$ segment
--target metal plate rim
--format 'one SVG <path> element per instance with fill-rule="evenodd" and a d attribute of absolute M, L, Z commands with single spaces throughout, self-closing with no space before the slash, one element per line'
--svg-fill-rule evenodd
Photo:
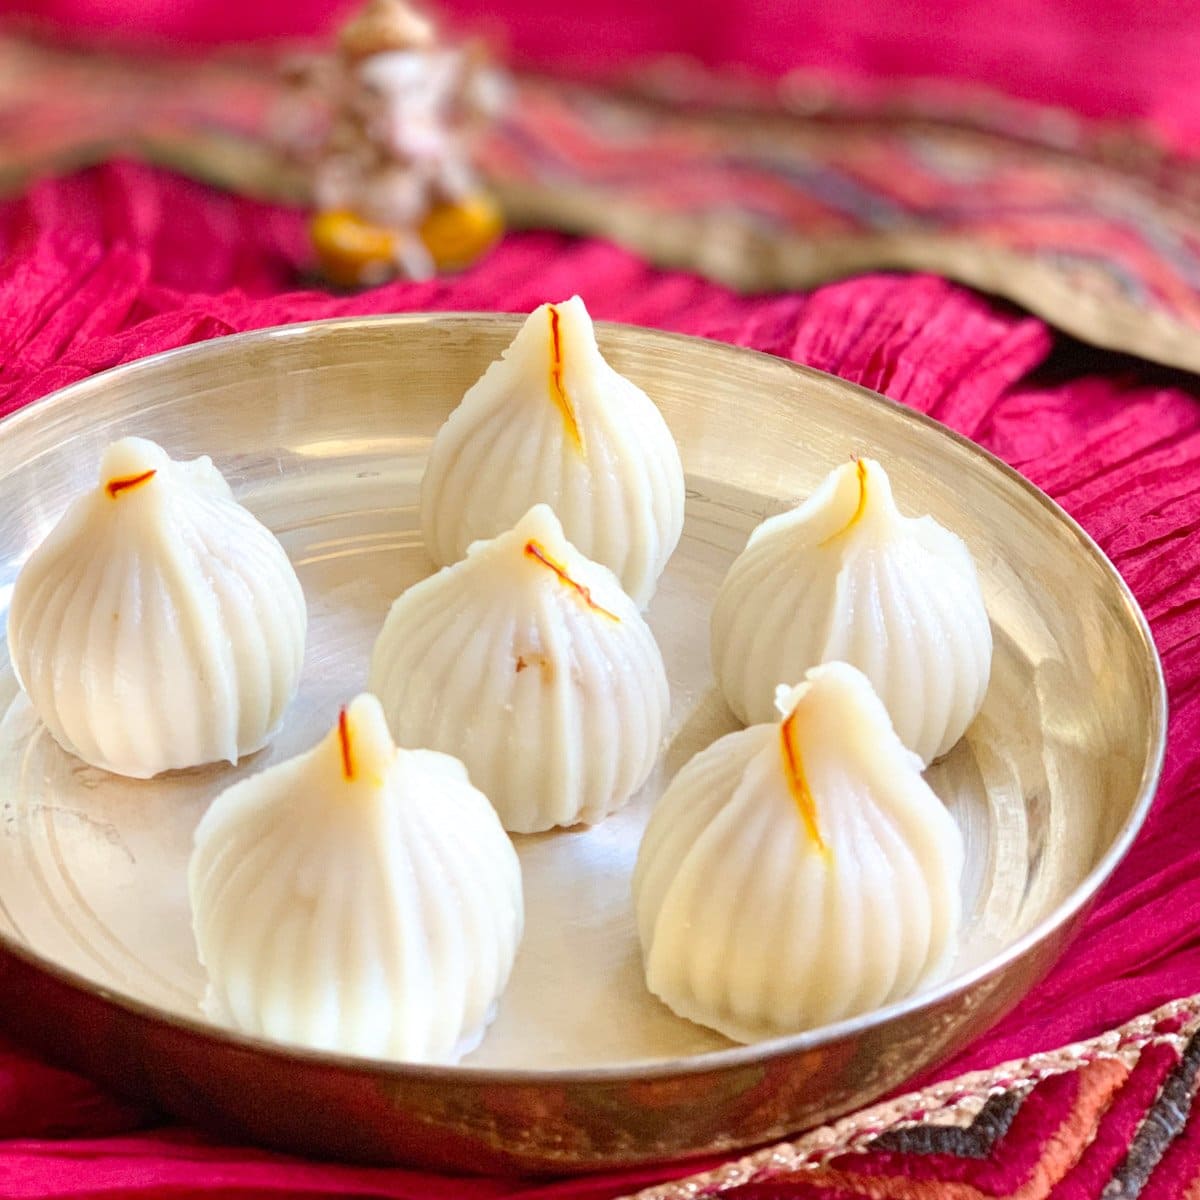
<path fill-rule="evenodd" d="M 1131 812 L 1098 863 L 1052 912 L 1007 948 L 978 966 L 934 988 L 855 1017 L 793 1035 L 679 1058 L 624 1065 L 567 1069 L 513 1069 L 395 1062 L 297 1047 L 220 1028 L 199 1019 L 177 1015 L 102 986 L 18 944 L 0 930 L 0 955 L 15 958 L 63 985 L 140 1018 L 192 1037 L 267 1057 L 380 1077 L 429 1083 L 446 1082 L 520 1086 L 659 1081 L 753 1066 L 817 1049 L 959 996 L 1015 963 L 1082 913 L 1114 872 L 1144 824 L 1159 784 L 1167 747 L 1168 697 L 1161 661 L 1146 616 L 1117 568 L 1087 531 L 1042 490 L 994 454 L 939 421 L 861 385 L 769 353 L 697 336 L 619 322 L 595 321 L 601 331 L 714 347 L 731 355 L 767 359 L 799 375 L 827 381 L 871 406 L 883 407 L 905 420 L 951 440 L 988 470 L 998 471 L 1061 524 L 1100 566 L 1140 635 L 1152 698 L 1149 750 Z M 479 324 L 515 329 L 527 314 L 465 311 L 431 311 L 331 317 L 265 327 L 168 350 L 111 367 L 38 398 L 0 420 L 0 438 L 20 428 L 22 424 L 120 376 L 133 377 L 184 356 L 201 360 L 244 346 L 312 335 L 332 329 L 382 325 Z"/>

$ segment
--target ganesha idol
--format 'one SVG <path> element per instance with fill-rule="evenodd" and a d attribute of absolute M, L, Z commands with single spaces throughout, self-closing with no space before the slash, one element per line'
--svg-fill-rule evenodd
<path fill-rule="evenodd" d="M 308 172 L 316 211 L 309 228 L 320 266 L 329 281 L 345 287 L 369 286 L 397 276 L 417 280 L 468 266 L 491 247 L 503 231 L 500 209 L 481 186 L 471 161 L 474 141 L 500 103 L 504 89 L 499 77 L 474 48 L 442 43 L 432 22 L 400 0 L 370 0 L 340 31 L 336 55 L 310 63 L 296 73 L 279 134 Z"/>

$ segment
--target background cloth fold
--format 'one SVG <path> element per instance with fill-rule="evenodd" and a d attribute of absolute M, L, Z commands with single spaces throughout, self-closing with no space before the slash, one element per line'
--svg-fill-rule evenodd
<path fill-rule="evenodd" d="M 42 181 L 0 207 L 0 413 L 8 413 L 56 388 L 133 358 L 237 331 L 293 321 L 349 314 L 434 309 L 527 311 L 546 299 L 581 293 L 595 316 L 712 337 L 788 357 L 863 384 L 937 418 L 996 452 L 1062 503 L 1111 555 L 1147 612 L 1164 662 L 1173 711 L 1164 780 L 1147 825 L 1059 968 L 996 1028 L 934 1074 L 940 1079 L 1098 1034 L 1154 1006 L 1200 990 L 1200 829 L 1192 815 L 1200 790 L 1200 476 L 1200 406 L 1191 377 L 1088 349 L 1057 336 L 1040 320 L 931 275 L 870 274 L 800 294 L 747 297 L 687 273 L 658 270 L 610 243 L 545 233 L 511 234 L 487 260 L 460 276 L 420 284 L 396 283 L 351 297 L 288 289 L 304 256 L 303 217 L 293 210 L 233 196 L 142 163 L 116 162 L 61 179 Z M 499 1195 L 513 1184 L 296 1163 L 175 1128 L 7 1045 L 0 1056 L 0 1193 L 13 1195 L 90 1194 L 184 1195 L 203 1186 L 232 1194 Z M 610 1196 L 682 1171 L 678 1168 L 529 1188 L 530 1196 Z"/>
<path fill-rule="evenodd" d="M 587 80 L 520 72 L 512 78 L 507 103 L 479 146 L 479 170 L 512 225 L 609 237 L 659 266 L 688 269 L 745 292 L 804 288 L 871 269 L 930 271 L 1008 298 L 1081 340 L 1200 371 L 1200 159 L 1171 126 L 1086 118 L 950 80 L 881 82 L 795 70 L 782 79 L 750 78 L 688 60 L 658 59 L 634 70 L 607 63 L 600 53 Z M 322 102 L 288 100 L 279 73 L 282 52 L 248 49 L 187 58 L 66 48 L 0 34 L 0 191 L 17 187 L 39 169 L 62 170 L 127 152 L 266 199 L 308 202 L 308 178 L 275 136 L 282 125 L 320 127 Z"/>
<path fill-rule="evenodd" d="M 1011 304 L 931 273 L 864 273 L 803 291 L 734 290 L 696 272 L 657 266 L 611 240 L 541 230 L 511 233 L 484 262 L 456 277 L 341 296 L 301 287 L 309 258 L 302 212 L 291 204 L 219 190 L 158 166 L 111 155 L 101 165 L 20 183 L 0 205 L 0 414 L 10 413 L 59 387 L 134 358 L 242 330 L 327 316 L 431 309 L 520 311 L 579 292 L 595 316 L 711 337 L 789 357 L 884 392 L 970 436 L 1020 470 L 1076 517 L 1116 563 L 1148 615 L 1164 664 L 1171 702 L 1169 748 L 1161 787 L 1145 829 L 1058 968 L 1004 1021 L 923 1082 L 935 1084 L 980 1069 L 963 1102 L 1004 1094 L 965 1143 L 936 1134 L 937 1155 L 920 1157 L 911 1142 L 884 1143 L 863 1169 L 835 1160 L 820 1191 L 807 1159 L 794 1177 L 736 1177 L 746 1197 L 898 1195 L 916 1179 L 926 1195 L 1096 1195 L 1124 1169 L 1121 1195 L 1185 1196 L 1200 1171 L 1200 1136 L 1187 1120 L 1195 1081 L 1188 1073 L 1194 1005 L 1136 1026 L 1134 1035 L 1109 1033 L 1147 1011 L 1200 991 L 1200 823 L 1200 509 L 1200 386 L 1193 375 L 1083 345 Z M 300 1161 L 225 1143 L 116 1098 L 0 1040 L 0 1194 L 13 1196 L 370 1195 L 402 1197 L 613 1197 L 686 1173 L 680 1166 L 554 1183 L 460 1179 Z M 1180 81 L 1189 43 L 1163 8 L 1146 19 L 1164 36 L 1154 41 L 1125 0 L 1091 25 L 1089 49 L 1066 56 L 1058 92 L 1050 66 L 1055 39 L 1017 68 L 1035 4 L 998 0 L 990 9 L 991 48 L 976 75 L 1023 98 L 1144 123 L 1152 162 L 1191 162 L 1200 143 L 1200 110 Z M 729 42 L 731 57 L 763 56 L 824 68 L 857 66 L 856 87 L 897 66 L 879 50 L 891 6 L 869 4 L 780 31 L 764 4 L 745 5 L 746 21 L 778 30 L 774 43 L 743 30 Z M 621 35 L 613 55 L 660 50 L 669 18 L 608 0 L 589 15 Z M 911 76 L 950 70 L 947 46 L 977 52 L 980 39 L 951 16 L 935 31 L 936 7 L 919 20 Z M 999 1065 L 1097 1035 L 1117 1049 L 1082 1055 L 1060 1083 Z M 268 32 L 313 33 L 325 17 L 305 3 L 247 6 L 227 19 Z M 528 65 L 546 67 L 553 50 L 524 0 L 506 0 L 515 53 Z M 215 6 L 199 3 L 155 9 L 158 34 L 213 32 Z M 55 0 L 41 9 L 101 25 L 133 1 Z M 960 1087 L 921 1100 L 945 1124 Z M 983 1146 L 992 1174 L 963 1165 L 962 1147 Z M 1070 1155 L 1070 1179 L 1045 1166 Z M 954 1120 L 968 1128 L 982 1111 L 967 1107 Z M 1160 1148 L 1143 1129 L 1174 1129 Z M 1122 91 L 1116 69 L 1124 60 L 1132 83 Z M 1148 1172 L 1121 1165 L 1136 1150 Z M 1075 69 L 1082 54 L 1095 64 L 1086 78 Z M 15 133 L 0 114 L 0 147 Z M 716 64 L 720 48 L 704 44 L 702 58 Z M 1154 1107 L 1165 1094 L 1179 1120 Z M 936 1192 L 950 1178 L 960 1191 Z"/>

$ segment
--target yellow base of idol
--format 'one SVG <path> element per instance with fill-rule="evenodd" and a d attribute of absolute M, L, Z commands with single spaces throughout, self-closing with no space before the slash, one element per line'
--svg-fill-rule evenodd
<path fill-rule="evenodd" d="M 310 223 L 310 234 L 322 272 L 332 283 L 349 288 L 380 283 L 395 274 L 403 232 L 371 223 L 349 210 L 339 209 L 316 214 Z M 461 270 L 479 259 L 502 236 L 504 219 L 494 199 L 482 192 L 433 207 L 415 233 L 439 272 Z"/>

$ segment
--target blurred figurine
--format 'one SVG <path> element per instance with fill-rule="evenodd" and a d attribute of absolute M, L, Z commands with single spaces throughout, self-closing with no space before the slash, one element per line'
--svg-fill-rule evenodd
<path fill-rule="evenodd" d="M 369 0 L 340 32 L 337 53 L 332 59 L 311 61 L 293 70 L 291 96 L 280 133 L 311 175 L 316 211 L 310 230 L 323 271 L 331 281 L 346 286 L 371 285 L 397 275 L 416 280 L 471 264 L 498 239 L 503 225 L 497 205 L 483 190 L 470 162 L 474 139 L 499 104 L 499 80 L 472 49 L 439 44 L 433 24 L 401 0 Z"/>

